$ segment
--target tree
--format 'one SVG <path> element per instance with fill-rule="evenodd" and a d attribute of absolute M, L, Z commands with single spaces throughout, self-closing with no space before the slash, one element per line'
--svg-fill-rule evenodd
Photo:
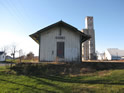
<path fill-rule="evenodd" d="M 29 52 L 27 55 L 27 59 L 33 59 L 34 57 L 34 56 L 33 52 Z"/>

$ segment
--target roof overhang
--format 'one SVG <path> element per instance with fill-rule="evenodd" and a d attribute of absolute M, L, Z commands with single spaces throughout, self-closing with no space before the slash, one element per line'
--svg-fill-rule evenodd
<path fill-rule="evenodd" d="M 35 41 L 39 44 L 40 38 L 40 34 L 43 33 L 43 32 L 48 30 L 54 27 L 58 27 L 56 26 L 60 27 L 64 27 L 70 29 L 70 30 L 75 32 L 79 34 L 81 38 L 81 43 L 91 38 L 91 37 L 78 30 L 78 29 L 62 21 L 60 21 L 56 23 L 46 27 L 30 35 L 29 36 Z"/>

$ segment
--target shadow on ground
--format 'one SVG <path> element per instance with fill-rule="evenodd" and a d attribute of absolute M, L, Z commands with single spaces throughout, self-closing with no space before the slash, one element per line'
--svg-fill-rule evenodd
<path fill-rule="evenodd" d="M 93 90 L 89 88 L 84 87 L 84 88 L 77 89 L 78 87 L 74 90 L 75 87 L 71 86 L 71 88 L 67 86 L 65 87 L 57 85 L 57 83 L 53 83 L 54 81 L 57 82 L 62 82 L 62 84 L 66 83 L 71 84 L 75 83 L 84 84 L 97 84 L 114 85 L 124 85 L 124 80 L 120 80 L 116 82 L 113 82 L 114 79 L 116 79 L 116 78 L 112 78 L 102 79 L 104 78 L 88 79 L 86 80 L 87 77 L 83 76 L 71 77 L 66 77 L 71 74 L 72 75 L 78 75 L 82 74 L 93 73 L 99 71 L 105 70 L 118 69 L 124 69 L 124 63 L 120 63 L 110 62 L 109 63 L 103 62 L 97 63 L 99 62 L 86 62 L 77 64 L 73 63 L 58 63 L 54 64 L 50 63 L 51 64 L 45 63 L 23 63 L 17 64 L 10 69 L 15 71 L 17 75 L 23 75 L 27 76 L 31 78 L 36 81 L 38 85 L 42 84 L 48 86 L 54 87 L 57 90 L 61 91 L 63 93 L 71 93 L 71 89 L 73 89 L 73 91 L 77 91 L 72 93 L 86 93 L 84 92 L 88 93 L 89 92 L 94 93 L 94 90 Z M 35 87 L 35 85 L 23 84 L 21 82 L 17 82 L 8 80 L 6 80 L 3 78 L 1 78 L 0 81 L 4 81 L 5 82 L 14 84 L 26 87 L 31 89 L 33 92 L 42 91 L 49 93 L 56 93 L 56 92 L 45 89 L 41 87 L 42 88 Z"/>

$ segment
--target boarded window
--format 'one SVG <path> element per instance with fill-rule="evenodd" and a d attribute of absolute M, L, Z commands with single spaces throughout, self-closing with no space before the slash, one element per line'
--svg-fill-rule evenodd
<path fill-rule="evenodd" d="M 62 58 L 64 58 L 64 42 L 57 42 L 57 57 Z"/>

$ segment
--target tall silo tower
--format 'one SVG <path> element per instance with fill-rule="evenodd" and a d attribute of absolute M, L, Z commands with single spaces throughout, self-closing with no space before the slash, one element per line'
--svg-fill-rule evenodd
<path fill-rule="evenodd" d="M 92 60 L 96 59 L 95 46 L 95 34 L 93 22 L 93 17 L 89 16 L 88 15 L 85 19 L 85 29 L 82 30 L 82 32 L 84 32 L 86 34 L 91 36 L 91 38 L 83 43 L 82 46 L 82 57 L 83 55 L 82 59 L 85 60 Z"/>

